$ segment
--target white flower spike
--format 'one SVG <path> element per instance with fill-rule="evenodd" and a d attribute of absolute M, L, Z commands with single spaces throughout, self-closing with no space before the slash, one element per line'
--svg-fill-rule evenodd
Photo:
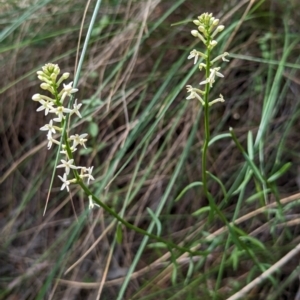
<path fill-rule="evenodd" d="M 218 98 L 212 101 L 209 101 L 209 96 L 205 93 L 209 93 L 215 82 L 217 77 L 223 78 L 225 76 L 219 72 L 220 67 L 213 67 L 214 63 L 222 59 L 222 61 L 226 62 L 230 61 L 225 57 L 229 55 L 227 51 L 222 54 L 217 56 L 213 59 L 211 59 L 211 53 L 213 49 L 218 43 L 216 39 L 217 35 L 225 29 L 224 25 L 219 25 L 219 19 L 214 18 L 212 14 L 204 13 L 192 22 L 197 26 L 197 30 L 192 30 L 191 33 L 194 37 L 198 38 L 202 41 L 207 51 L 203 53 L 195 49 L 190 52 L 188 59 L 194 59 L 194 64 L 196 64 L 200 56 L 204 59 L 199 65 L 199 70 L 205 69 L 206 76 L 203 81 L 198 84 L 205 85 L 205 92 L 194 88 L 191 85 L 187 85 L 187 92 L 190 93 L 186 99 L 193 99 L 195 98 L 199 100 L 203 106 L 207 107 L 212 105 L 218 102 L 224 102 L 224 99 L 222 95 Z M 209 69 L 209 73 L 207 72 Z"/>
<path fill-rule="evenodd" d="M 64 168 L 64 175 L 59 177 L 62 182 L 61 190 L 66 189 L 68 192 L 70 183 L 76 183 L 86 178 L 88 185 L 94 178 L 92 174 L 93 167 L 84 167 L 76 166 L 72 153 L 77 150 L 76 146 L 80 145 L 86 148 L 85 142 L 86 143 L 88 134 L 76 134 L 69 136 L 69 132 L 68 128 L 61 138 L 62 142 L 53 138 L 54 133 L 57 136 L 62 132 L 66 125 L 66 115 L 72 116 L 74 113 L 80 118 L 82 118 L 80 111 L 82 104 L 76 99 L 72 110 L 62 105 L 65 99 L 78 91 L 78 89 L 73 87 L 73 81 L 67 84 L 63 84 L 63 88 L 59 91 L 58 90 L 62 82 L 71 76 L 68 72 L 64 73 L 59 78 L 60 70 L 58 65 L 48 63 L 41 70 L 37 72 L 38 77 L 42 82 L 40 85 L 41 88 L 52 95 L 51 97 L 41 94 L 34 94 L 31 99 L 40 103 L 41 105 L 36 111 L 45 111 L 45 115 L 52 114 L 57 115 L 49 121 L 50 122 L 39 129 L 43 131 L 47 131 L 47 148 L 50 150 L 53 144 L 60 145 L 62 146 L 60 153 L 65 155 L 65 159 L 61 159 L 61 163 L 56 168 Z M 75 178 L 71 179 L 67 179 L 72 168 Z M 99 206 L 93 202 L 91 197 L 89 197 L 90 202 L 89 207 Z M 59 125 L 53 125 L 53 121 L 61 124 Z M 79 176 L 77 169 L 82 169 Z M 70 142 L 71 140 L 73 142 L 71 147 Z"/>

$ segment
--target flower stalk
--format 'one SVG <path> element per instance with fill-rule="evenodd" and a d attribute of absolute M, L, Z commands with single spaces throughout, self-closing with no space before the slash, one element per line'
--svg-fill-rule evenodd
<path fill-rule="evenodd" d="M 194 63 L 195 65 L 200 57 L 204 60 L 204 63 L 199 63 L 199 70 L 205 69 L 205 80 L 201 81 L 198 85 L 205 85 L 204 91 L 194 88 L 190 85 L 187 85 L 187 90 L 190 95 L 185 99 L 190 99 L 197 98 L 203 107 L 204 113 L 204 141 L 202 149 L 202 179 L 204 195 L 208 200 L 213 209 L 219 211 L 216 205 L 212 203 L 213 199 L 209 192 L 207 180 L 207 152 L 210 139 L 209 117 L 210 113 L 210 107 L 218 102 L 223 102 L 225 101 L 221 93 L 219 98 L 209 101 L 209 95 L 217 77 L 224 77 L 222 73 L 219 73 L 220 67 L 212 67 L 218 60 L 229 61 L 225 58 L 230 54 L 226 52 L 217 56 L 213 60 L 211 57 L 211 53 L 213 49 L 217 44 L 217 42 L 214 38 L 218 35 L 217 34 L 224 30 L 224 25 L 219 25 L 219 20 L 213 17 L 212 14 L 204 13 L 197 18 L 199 19 L 192 21 L 198 28 L 198 30 L 192 30 L 191 33 L 194 37 L 198 38 L 205 45 L 205 54 L 195 49 L 190 52 L 188 59 L 194 58 Z"/>
<path fill-rule="evenodd" d="M 86 138 L 87 134 L 76 134 L 69 137 L 67 131 L 63 129 L 65 125 L 67 115 L 71 116 L 75 113 L 80 119 L 82 117 L 79 111 L 81 104 L 77 104 L 77 99 L 73 105 L 73 109 L 68 108 L 63 105 L 65 99 L 78 91 L 78 89 L 73 87 L 73 82 L 66 84 L 63 83 L 63 87 L 59 92 L 58 90 L 63 81 L 69 78 L 70 74 L 68 73 L 63 73 L 59 79 L 60 69 L 57 65 L 49 63 L 44 66 L 41 71 L 37 72 L 38 77 L 42 82 L 40 86 L 43 90 L 48 91 L 51 95 L 51 97 L 45 95 L 37 94 L 33 95 L 32 100 L 37 101 L 42 105 L 36 110 L 39 111 L 45 110 L 45 115 L 52 114 L 56 116 L 51 119 L 49 123 L 39 129 L 43 131 L 47 131 L 48 146 L 48 150 L 50 150 L 53 144 L 61 145 L 58 140 L 54 139 L 53 134 L 62 133 L 62 149 L 61 153 L 65 155 L 65 159 L 61 159 L 61 163 L 55 168 L 64 168 L 65 172 L 63 176 L 57 175 L 62 182 L 61 190 L 66 188 L 69 192 L 69 185 L 80 182 L 85 178 L 89 184 L 90 180 L 95 180 L 91 172 L 94 167 L 88 168 L 81 166 L 76 166 L 73 154 L 77 149 L 76 146 L 81 145 L 85 147 Z M 71 169 L 74 177 L 69 179 Z M 72 146 L 70 146 L 70 142 L 74 142 Z M 78 170 L 82 170 L 79 175 Z"/>

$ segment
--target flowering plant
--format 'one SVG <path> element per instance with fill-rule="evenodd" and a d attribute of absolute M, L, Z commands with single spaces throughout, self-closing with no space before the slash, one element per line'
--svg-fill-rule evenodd
<path fill-rule="evenodd" d="M 194 255 L 203 253 L 198 251 L 193 251 L 187 248 L 179 246 L 173 243 L 133 225 L 125 220 L 111 208 L 95 196 L 87 186 L 94 177 L 92 176 L 93 167 L 76 166 L 73 155 L 79 145 L 84 147 L 87 140 L 87 133 L 70 135 L 69 137 L 66 127 L 69 117 L 75 114 L 80 118 L 82 117 L 79 111 L 82 104 L 78 104 L 76 99 L 72 109 L 63 106 L 65 99 L 78 91 L 78 89 L 73 87 L 73 81 L 68 84 L 63 84 L 63 88 L 59 91 L 61 83 L 69 77 L 70 73 L 63 73 L 59 79 L 60 69 L 57 64 L 47 63 L 41 70 L 37 72 L 38 77 L 43 83 L 39 86 L 50 93 L 51 97 L 45 95 L 37 94 L 33 95 L 32 100 L 37 101 L 42 105 L 36 111 L 45 111 L 45 115 L 52 114 L 55 116 L 48 123 L 39 129 L 43 131 L 47 131 L 48 149 L 51 149 L 53 144 L 61 145 L 61 154 L 65 155 L 65 159 L 61 159 L 61 164 L 57 165 L 56 168 L 64 168 L 65 171 L 63 176 L 58 175 L 62 183 L 61 190 L 66 189 L 70 191 L 70 184 L 78 184 L 89 198 L 89 210 L 96 206 L 101 207 L 115 218 L 121 224 L 139 233 L 152 238 L 166 245 L 169 249 L 174 248 L 183 252 L 187 252 Z M 119 225 L 116 232 L 118 241 L 121 240 L 120 235 L 122 235 Z M 56 140 L 59 133 L 61 134 L 61 141 Z M 70 179 L 71 169 L 74 177 Z M 87 181 L 87 185 L 85 183 L 85 178 Z"/>
<path fill-rule="evenodd" d="M 216 77 L 224 77 L 222 73 L 220 73 L 220 67 L 214 67 L 215 63 L 221 59 L 224 61 L 229 62 L 226 58 L 230 53 L 224 52 L 223 54 L 219 55 L 212 59 L 211 56 L 211 52 L 218 42 L 214 39 L 217 35 L 219 33 L 223 31 L 225 27 L 223 25 L 219 25 L 219 19 L 214 18 L 211 13 L 204 13 L 197 18 L 199 19 L 192 21 L 198 28 L 198 30 L 192 30 L 191 34 L 202 42 L 206 48 L 206 53 L 193 49 L 187 59 L 194 59 L 194 64 L 197 64 L 199 57 L 203 59 L 205 63 L 199 63 L 199 70 L 205 69 L 205 80 L 201 81 L 198 85 L 204 85 L 206 89 L 202 90 L 187 84 L 187 92 L 191 94 L 185 99 L 198 99 L 204 109 L 204 126 L 205 132 L 204 143 L 202 149 L 202 179 L 204 194 L 209 201 L 211 207 L 215 209 L 223 220 L 225 221 L 223 216 L 214 202 L 213 199 L 208 190 L 207 181 L 207 174 L 206 159 L 208 146 L 210 138 L 209 119 L 209 107 L 218 102 L 223 102 L 225 101 L 221 93 L 219 98 L 209 101 L 209 94 L 212 87 L 216 80 Z"/>
<path fill-rule="evenodd" d="M 82 104 L 78 104 L 76 98 L 72 109 L 65 107 L 64 103 L 67 97 L 70 97 L 79 90 L 73 87 L 73 81 L 67 84 L 63 84 L 63 88 L 59 91 L 62 82 L 71 76 L 69 73 L 63 73 L 58 80 L 60 69 L 57 64 L 48 63 L 41 69 L 43 70 L 37 72 L 38 78 L 43 82 L 40 86 L 43 90 L 48 91 L 51 95 L 51 97 L 41 94 L 37 94 L 33 95 L 32 100 L 37 101 L 42 105 L 36 111 L 45 111 L 45 115 L 52 114 L 55 116 L 48 123 L 39 129 L 43 131 L 47 131 L 48 149 L 51 149 L 53 144 L 61 145 L 62 150 L 59 152 L 64 155 L 66 159 L 61 159 L 61 164 L 57 165 L 57 168 L 64 168 L 65 170 L 63 176 L 58 175 L 58 176 L 62 182 L 61 191 L 65 188 L 69 191 L 69 185 L 72 183 L 78 183 L 86 178 L 89 185 L 90 180 L 94 180 L 92 173 L 94 167 L 77 166 L 74 161 L 73 154 L 77 149 L 78 144 L 86 148 L 85 144 L 88 134 L 76 134 L 68 136 L 68 132 L 64 130 L 68 116 L 75 114 L 80 118 L 82 117 L 79 111 Z M 54 135 L 58 133 L 63 134 L 61 143 Z M 74 177 L 70 179 L 70 170 L 72 169 Z M 79 169 L 81 173 L 77 173 Z"/>
<path fill-rule="evenodd" d="M 211 52 L 213 48 L 217 45 L 217 41 L 213 39 L 219 32 L 223 31 L 225 27 L 222 25 L 217 26 L 219 22 L 219 20 L 213 17 L 212 14 L 205 13 L 200 15 L 197 20 L 193 20 L 194 24 L 198 26 L 198 30 L 192 30 L 191 33 L 193 36 L 199 38 L 204 44 L 206 48 L 206 53 L 201 52 L 195 49 L 190 52 L 188 59 L 194 58 L 194 63 L 195 65 L 200 57 L 204 59 L 206 63 L 200 63 L 199 66 L 200 71 L 204 68 L 206 71 L 206 79 L 198 84 L 201 85 L 205 85 L 205 91 L 195 88 L 194 89 L 191 85 L 187 85 L 187 90 L 190 94 L 187 99 L 197 98 L 201 103 L 204 107 L 212 105 L 217 102 L 223 102 L 225 101 L 222 95 L 220 93 L 220 98 L 208 102 L 208 95 L 210 90 L 215 82 L 216 77 L 225 77 L 219 71 L 221 67 L 213 67 L 214 63 L 221 59 L 224 61 L 229 62 L 226 58 L 229 54 L 228 52 L 224 52 L 223 54 L 219 55 L 213 59 L 211 59 Z"/>

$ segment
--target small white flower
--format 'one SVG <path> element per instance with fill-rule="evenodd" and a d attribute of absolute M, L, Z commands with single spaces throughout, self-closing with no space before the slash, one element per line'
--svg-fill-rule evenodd
<path fill-rule="evenodd" d="M 214 80 L 215 76 L 217 76 L 222 78 L 225 76 L 219 72 L 218 72 L 220 69 L 220 67 L 217 68 L 214 68 L 210 69 L 210 74 L 211 72 L 210 77 L 212 77 Z"/>
<path fill-rule="evenodd" d="M 91 180 L 95 180 L 93 176 L 92 177 L 93 166 L 88 168 L 85 167 L 78 167 L 78 169 L 80 168 L 81 170 L 80 174 L 80 178 L 88 178 L 87 184 L 89 185 L 90 181 Z M 87 173 L 89 174 L 84 174 Z"/>
<path fill-rule="evenodd" d="M 221 59 L 225 62 L 229 62 L 228 58 L 227 60 L 226 57 L 227 56 L 230 54 L 228 52 L 224 52 L 224 53 L 218 56 L 211 61 L 211 65 L 212 64 L 218 60 Z"/>
<path fill-rule="evenodd" d="M 50 131 L 48 131 L 47 135 L 48 143 L 47 148 L 48 146 L 48 151 L 50 149 L 53 143 L 57 144 L 58 146 L 60 143 L 60 142 L 52 138 L 52 132 Z"/>
<path fill-rule="evenodd" d="M 41 131 L 45 131 L 47 130 L 52 133 L 56 133 L 55 127 L 56 128 L 58 127 L 54 126 L 53 125 L 53 120 L 51 119 L 49 123 L 50 124 L 47 124 L 40 128 Z"/>
<path fill-rule="evenodd" d="M 72 147 L 74 148 L 79 144 L 83 146 L 85 147 L 83 148 L 86 148 L 85 143 L 87 141 L 86 136 L 87 138 L 88 134 L 82 134 L 80 135 L 77 134 L 70 136 L 70 140 L 74 141 L 73 142 L 73 143 Z"/>
<path fill-rule="evenodd" d="M 202 63 L 201 64 L 200 62 L 199 67 L 200 72 L 203 68 L 206 69 L 206 64 Z"/>
<path fill-rule="evenodd" d="M 72 145 L 70 148 L 70 149 L 72 153 L 76 151 L 77 149 L 78 148 L 74 148 Z"/>
<path fill-rule="evenodd" d="M 87 182 L 89 186 L 89 181 L 91 180 L 95 180 L 91 173 L 92 173 L 93 167 L 94 166 L 90 167 L 87 169 L 88 173 L 87 175 L 88 179 L 88 182 Z"/>
<path fill-rule="evenodd" d="M 70 109 L 66 108 L 62 106 L 59 106 L 55 108 L 52 108 L 51 112 L 56 114 L 59 117 L 57 118 L 52 119 L 56 122 L 61 122 L 65 117 L 63 113 L 70 113 L 73 111 Z"/>
<path fill-rule="evenodd" d="M 196 98 L 200 101 L 202 105 L 204 105 L 204 101 L 201 97 L 197 92 L 201 92 L 202 94 L 202 91 L 200 90 L 194 89 L 191 85 L 187 85 L 186 88 L 187 88 L 187 92 L 191 94 L 186 98 L 188 100 Z"/>
<path fill-rule="evenodd" d="M 200 56 L 204 58 L 204 60 L 207 56 L 203 53 L 194 49 L 194 50 L 191 51 L 189 57 L 188 55 L 188 59 L 194 58 L 194 64 L 196 64 L 198 60 L 198 59 Z"/>
<path fill-rule="evenodd" d="M 62 164 L 57 166 L 57 168 L 63 168 L 61 167 L 65 168 L 65 171 L 66 175 L 69 175 L 70 171 L 70 169 L 77 169 L 77 168 L 74 164 L 73 166 L 74 159 L 71 159 L 68 161 L 62 159 L 62 161 L 61 159 Z"/>
<path fill-rule="evenodd" d="M 38 101 L 41 103 L 39 104 L 43 104 L 35 111 L 40 111 L 45 110 L 45 115 L 46 115 L 50 112 L 48 111 L 52 111 L 53 107 L 53 103 L 51 102 L 45 101 L 42 99 Z"/>
<path fill-rule="evenodd" d="M 52 146 L 53 143 L 52 138 L 53 137 L 49 137 L 48 139 L 48 143 L 47 146 L 48 150 L 50 150 Z"/>
<path fill-rule="evenodd" d="M 208 83 L 210 84 L 210 87 L 212 87 L 214 82 L 216 81 L 212 80 L 212 78 L 208 77 L 210 78 L 208 78 L 205 80 L 200 82 L 199 85 L 204 85 Z"/>
<path fill-rule="evenodd" d="M 187 92 L 191 94 L 186 98 L 188 100 L 193 99 L 197 96 L 195 96 L 196 92 L 195 94 L 193 87 L 191 85 L 187 85 L 186 88 L 187 88 Z"/>
<path fill-rule="evenodd" d="M 80 114 L 79 110 L 82 105 L 81 103 L 79 104 L 77 104 L 77 99 L 76 99 L 74 104 L 73 105 L 73 109 L 71 113 L 71 114 L 75 113 L 78 117 L 82 118 L 81 114 Z"/>
<path fill-rule="evenodd" d="M 209 83 L 210 85 L 210 87 L 212 87 L 214 82 L 215 82 L 215 78 L 216 76 L 220 77 L 224 77 L 224 75 L 219 72 L 218 72 L 220 68 L 219 67 L 217 68 L 211 68 L 210 71 L 210 75 L 206 80 L 199 83 L 201 85 Z"/>
<path fill-rule="evenodd" d="M 88 198 L 89 198 L 89 209 L 92 210 L 95 206 L 100 207 L 100 206 L 93 201 L 93 198 L 91 194 Z"/>
<path fill-rule="evenodd" d="M 210 102 L 209 101 L 209 106 L 210 106 L 218 102 L 225 102 L 224 98 L 223 98 L 222 94 L 218 95 L 221 97 L 219 98 L 218 98 Z"/>
<path fill-rule="evenodd" d="M 62 154 L 64 154 L 68 156 L 68 154 L 66 150 L 66 148 L 63 144 L 62 149 L 64 149 L 59 152 Z M 76 151 L 78 149 L 76 148 L 70 147 L 70 149 L 72 153 Z M 78 166 L 77 168 L 79 168 Z"/>
<path fill-rule="evenodd" d="M 64 88 L 63 89 L 60 93 L 62 93 L 61 102 L 63 102 L 66 96 L 67 96 L 71 97 L 71 93 L 72 94 L 78 91 L 78 89 L 72 87 L 73 83 L 74 82 L 70 82 L 70 83 L 66 85 L 64 84 L 63 83 Z"/>
<path fill-rule="evenodd" d="M 65 173 L 64 172 L 63 177 L 59 176 L 58 174 L 58 176 L 61 180 L 63 183 L 62 187 L 61 185 L 61 189 L 62 191 L 65 187 L 69 192 L 69 186 L 71 182 L 68 180 L 67 179 L 67 174 Z"/>
<path fill-rule="evenodd" d="M 85 167 L 78 167 L 78 169 L 81 169 L 80 173 L 80 177 L 83 178 L 84 178 L 84 173 L 88 172 L 87 171 L 87 168 Z"/>
<path fill-rule="evenodd" d="M 194 58 L 194 64 L 196 64 L 199 57 L 196 50 L 192 50 L 190 53 L 190 56 L 189 54 L 188 59 Z"/>
<path fill-rule="evenodd" d="M 70 83 L 66 85 L 64 84 L 63 83 L 64 88 L 64 92 L 69 96 L 73 93 L 77 92 L 78 90 L 77 88 L 73 88 L 73 86 L 72 88 L 73 82 L 70 82 Z"/>
<path fill-rule="evenodd" d="M 228 57 L 229 53 L 225 52 L 222 56 L 222 60 L 225 62 L 229 62 L 228 58 L 227 60 L 226 57 L 227 55 Z"/>

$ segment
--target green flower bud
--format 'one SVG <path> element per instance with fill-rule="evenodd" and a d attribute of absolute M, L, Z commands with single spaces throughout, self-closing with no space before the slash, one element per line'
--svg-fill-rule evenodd
<path fill-rule="evenodd" d="M 63 73 L 62 77 L 65 79 L 69 78 L 70 74 L 71 73 L 66 72 L 64 73 Z"/>
<path fill-rule="evenodd" d="M 50 85 L 46 83 L 43 83 L 39 86 L 44 90 L 48 90 L 52 87 Z"/>
<path fill-rule="evenodd" d="M 49 64 L 47 64 L 43 67 L 42 68 L 43 72 L 48 76 L 51 76 L 52 72 L 53 73 L 57 75 L 60 73 L 60 69 L 57 64 L 47 63 Z"/>
<path fill-rule="evenodd" d="M 40 75 L 39 74 L 38 79 L 47 83 L 50 84 L 53 82 L 44 76 Z"/>
<path fill-rule="evenodd" d="M 219 22 L 219 19 L 214 19 L 212 23 L 213 26 L 217 26 Z"/>
<path fill-rule="evenodd" d="M 199 31 L 204 33 L 205 31 L 205 30 L 204 26 L 200 25 L 198 28 Z"/>
<path fill-rule="evenodd" d="M 50 77 L 53 83 L 54 81 L 55 83 L 57 76 L 57 74 L 56 73 L 52 73 Z"/>
<path fill-rule="evenodd" d="M 211 42 L 210 40 L 210 45 L 209 45 L 211 49 L 217 45 L 217 41 L 216 40 L 212 40 Z"/>

